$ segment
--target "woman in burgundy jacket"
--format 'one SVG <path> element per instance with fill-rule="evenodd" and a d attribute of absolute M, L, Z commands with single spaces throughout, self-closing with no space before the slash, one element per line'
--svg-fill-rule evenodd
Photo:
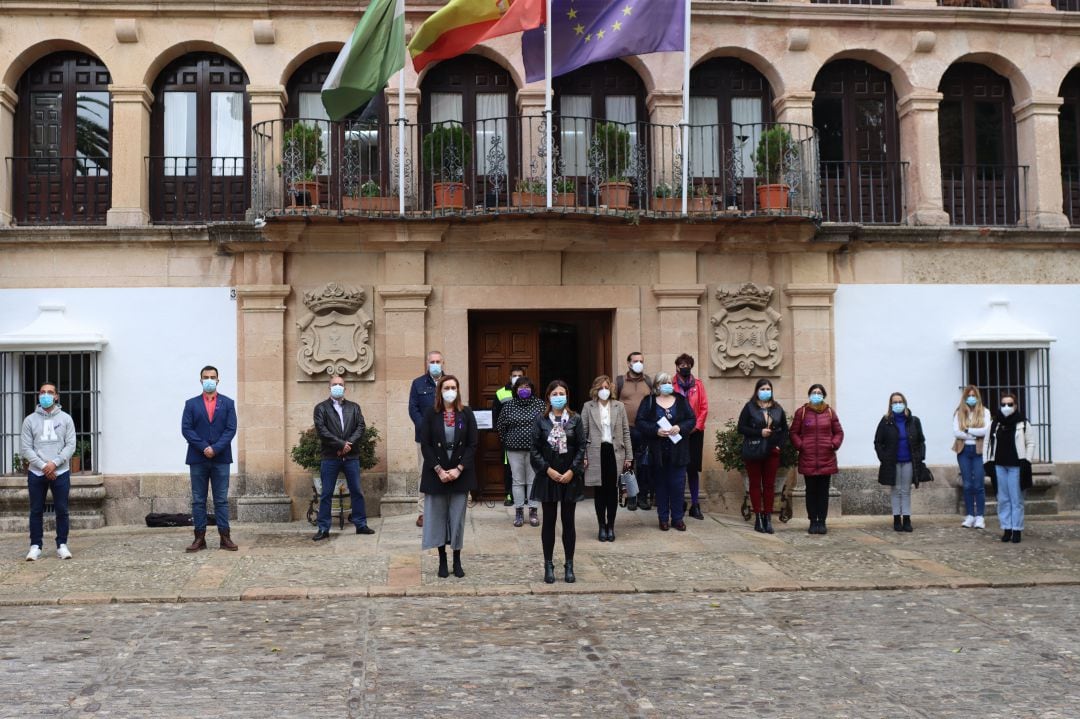
<path fill-rule="evenodd" d="M 798 470 L 805 476 L 807 510 L 810 523 L 809 534 L 827 534 L 826 521 L 828 510 L 830 477 L 838 472 L 836 452 L 842 444 L 844 434 L 839 420 L 834 410 L 825 402 L 826 392 L 822 384 L 813 384 L 808 391 L 808 402 L 796 410 L 791 423 L 790 434 L 792 443 L 799 452 Z"/>

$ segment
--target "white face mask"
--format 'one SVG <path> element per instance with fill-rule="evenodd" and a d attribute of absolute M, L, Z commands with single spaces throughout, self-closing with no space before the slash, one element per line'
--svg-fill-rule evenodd
<path fill-rule="evenodd" d="M 457 397 L 457 391 L 452 389 L 447 389 L 442 392 L 442 398 L 446 404 L 453 404 Z"/>
<path fill-rule="evenodd" d="M 644 367 L 644 363 L 640 361 L 632 363 L 630 367 L 633 372 L 637 374 L 642 374 Z"/>
<path fill-rule="evenodd" d="M 609 389 L 605 388 L 601 388 L 603 389 L 598 390 L 598 398 L 603 401 L 607 401 L 610 397 L 611 393 Z"/>
<path fill-rule="evenodd" d="M 1001 412 L 1002 416 L 1007 417 L 1011 416 L 1015 411 L 1015 406 L 1006 406 L 1002 405 L 1001 408 Z"/>

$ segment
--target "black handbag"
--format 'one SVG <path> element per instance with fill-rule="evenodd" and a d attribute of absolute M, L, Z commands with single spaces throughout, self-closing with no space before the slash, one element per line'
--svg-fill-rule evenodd
<path fill-rule="evenodd" d="M 930 469 L 924 464 L 922 465 L 918 465 L 913 476 L 913 483 L 916 488 L 922 483 L 933 482 L 934 478 Z"/>
<path fill-rule="evenodd" d="M 744 437 L 743 445 L 741 455 L 744 460 L 757 461 L 765 459 L 768 455 L 769 448 L 767 439 L 760 437 Z"/>
<path fill-rule="evenodd" d="M 1020 490 L 1025 491 L 1032 488 L 1033 484 L 1033 475 L 1031 463 L 1025 459 L 1020 461 Z"/>

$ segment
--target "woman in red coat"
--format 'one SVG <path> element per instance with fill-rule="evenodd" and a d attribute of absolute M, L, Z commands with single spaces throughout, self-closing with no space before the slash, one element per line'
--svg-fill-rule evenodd
<path fill-rule="evenodd" d="M 790 434 L 792 443 L 799 452 L 798 470 L 804 475 L 806 487 L 806 504 L 810 524 L 808 532 L 812 534 L 827 534 L 826 521 L 828 510 L 830 477 L 838 472 L 836 452 L 842 443 L 844 435 L 840 422 L 835 412 L 825 401 L 827 394 L 822 384 L 813 384 L 808 391 L 808 402 L 796 410 L 791 423 Z"/>

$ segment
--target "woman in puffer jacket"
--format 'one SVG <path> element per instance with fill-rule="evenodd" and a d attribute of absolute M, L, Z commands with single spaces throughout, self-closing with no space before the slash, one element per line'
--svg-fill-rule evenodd
<path fill-rule="evenodd" d="M 795 411 L 790 428 L 791 442 L 799 452 L 798 470 L 805 478 L 807 511 L 810 522 L 808 534 L 827 534 L 826 523 L 828 511 L 830 482 L 831 476 L 839 472 L 836 453 L 842 443 L 844 434 L 836 412 L 824 401 L 828 394 L 822 384 L 812 384 L 808 391 L 808 402 Z"/>

